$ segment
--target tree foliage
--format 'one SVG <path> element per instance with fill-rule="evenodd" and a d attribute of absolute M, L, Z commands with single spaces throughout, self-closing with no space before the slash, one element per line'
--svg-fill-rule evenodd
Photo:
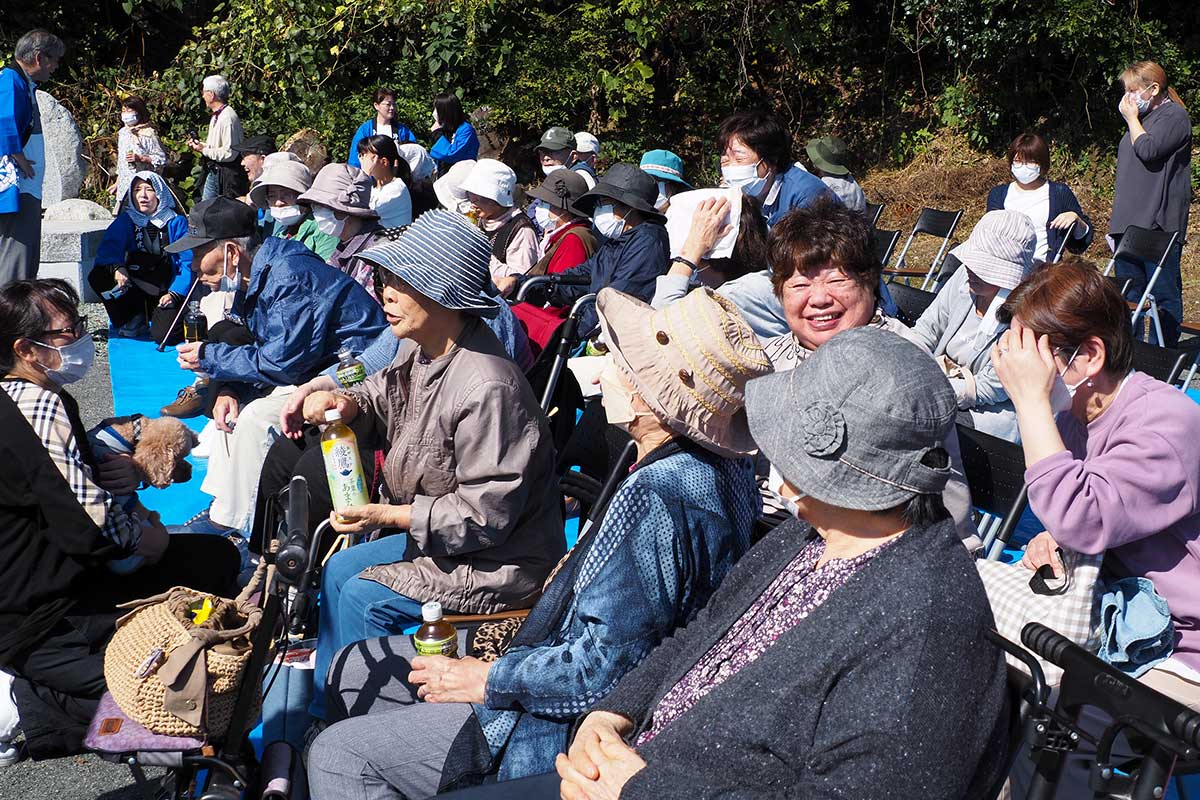
<path fill-rule="evenodd" d="M 503 141 L 531 144 L 541 129 L 557 123 L 599 134 L 610 159 L 636 159 L 645 149 L 667 146 L 684 156 L 692 173 L 711 178 L 715 172 L 714 133 L 721 118 L 734 108 L 765 104 L 781 112 L 798 137 L 835 132 L 848 140 L 863 164 L 896 163 L 919 151 L 941 127 L 955 128 L 977 148 L 999 150 L 1017 131 L 1038 129 L 1071 154 L 1111 149 L 1120 131 L 1115 80 L 1126 63 L 1148 57 L 1163 63 L 1186 101 L 1200 100 L 1200 3 L 1140 0 L 850 0 L 219 0 L 102 0 L 96 3 L 35 1 L 24 6 L 0 32 L 7 45 L 25 28 L 40 23 L 61 32 L 72 50 L 51 89 L 74 110 L 86 137 L 99 149 L 115 135 L 118 96 L 133 90 L 145 95 L 168 142 L 206 121 L 197 90 L 204 74 L 222 72 L 234 83 L 234 102 L 248 132 L 283 136 L 305 126 L 317 129 L 341 159 L 353 129 L 370 113 L 369 96 L 379 84 L 397 88 L 399 113 L 418 132 L 429 129 L 431 96 L 450 87 L 472 108 L 487 107 L 480 120 Z"/>

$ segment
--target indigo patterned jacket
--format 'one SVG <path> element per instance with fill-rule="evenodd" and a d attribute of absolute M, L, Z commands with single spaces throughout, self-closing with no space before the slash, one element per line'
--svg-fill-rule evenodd
<path fill-rule="evenodd" d="M 577 546 L 534 607 L 509 651 L 494 663 L 488 677 L 485 705 L 474 705 L 475 720 L 468 722 L 460 736 L 474 742 L 459 751 L 463 759 L 446 765 L 442 785 L 452 785 L 466 773 L 495 772 L 504 780 L 552 771 L 556 754 L 565 750 L 573 721 L 600 700 L 668 634 L 688 622 L 705 604 L 738 559 L 749 549 L 753 524 L 759 512 L 751 459 L 723 458 L 687 440 L 669 442 L 645 457 L 618 488 L 598 529 Z M 478 739 L 480 728 L 487 746 Z"/>

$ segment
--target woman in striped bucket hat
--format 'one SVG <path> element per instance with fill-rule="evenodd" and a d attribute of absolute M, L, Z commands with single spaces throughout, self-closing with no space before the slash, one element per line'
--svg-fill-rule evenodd
<path fill-rule="evenodd" d="M 386 451 L 380 501 L 331 513 L 331 524 L 341 534 L 381 530 L 405 533 L 354 546 L 330 558 L 323 573 L 313 715 L 324 720 L 324 680 L 333 656 L 341 647 L 366 638 L 397 634 L 421 620 L 421 604 L 437 600 L 446 613 L 489 614 L 532 606 L 548 573 L 565 551 L 553 444 L 546 419 L 525 377 L 481 318 L 496 315 L 498 304 L 482 290 L 489 285 L 490 246 L 485 236 L 459 214 L 436 209 L 423 214 L 397 240 L 374 246 L 359 256 L 378 268 L 383 308 L 394 335 L 403 340 L 391 366 L 346 389 L 309 394 L 302 409 L 307 422 L 324 423 L 326 411 L 336 409 L 355 428 L 361 448 Z"/>

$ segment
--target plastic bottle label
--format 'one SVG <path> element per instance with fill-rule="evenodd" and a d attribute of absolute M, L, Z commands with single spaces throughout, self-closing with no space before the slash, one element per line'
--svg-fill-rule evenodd
<path fill-rule="evenodd" d="M 339 511 L 343 508 L 366 505 L 369 501 L 356 444 L 351 440 L 322 441 L 321 445 L 327 477 L 334 509 Z"/>
<path fill-rule="evenodd" d="M 339 368 L 336 372 L 337 381 L 344 387 L 348 387 L 363 382 L 366 377 L 365 366 L 360 363 L 356 363 L 344 368 Z"/>
<path fill-rule="evenodd" d="M 457 634 L 440 640 L 418 640 L 414 635 L 413 640 L 414 647 L 418 655 L 423 656 L 429 656 L 442 655 L 450 657 L 457 657 Z"/>

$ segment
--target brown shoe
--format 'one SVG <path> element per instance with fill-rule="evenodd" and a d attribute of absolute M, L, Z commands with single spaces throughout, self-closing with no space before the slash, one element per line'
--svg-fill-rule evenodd
<path fill-rule="evenodd" d="M 191 418 L 199 416 L 204 412 L 209 384 L 205 382 L 192 385 L 179 390 L 176 400 L 160 409 L 160 415 L 178 418 Z"/>

